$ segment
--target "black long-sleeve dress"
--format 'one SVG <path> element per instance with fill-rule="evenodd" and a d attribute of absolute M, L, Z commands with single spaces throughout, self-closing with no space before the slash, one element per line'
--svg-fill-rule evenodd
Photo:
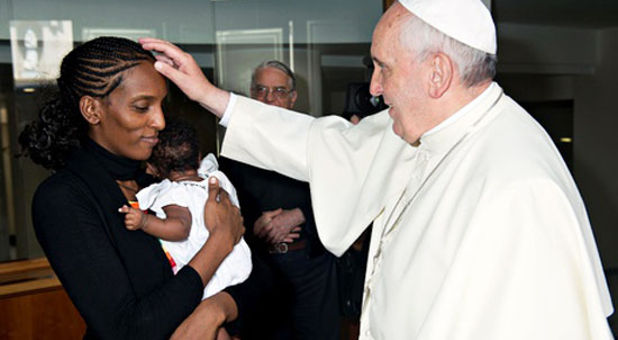
<path fill-rule="evenodd" d="M 130 231 L 125 228 L 123 215 L 117 209 L 128 202 L 114 180 L 142 179 L 138 162 L 113 155 L 91 141 L 71 156 L 66 167 L 45 180 L 36 191 L 33 203 L 33 221 L 37 237 L 48 259 L 71 299 L 83 317 L 88 327 L 84 339 L 167 339 L 176 328 L 194 309 L 201 301 L 203 287 L 199 274 L 189 266 L 183 267 L 175 276 L 157 238 L 140 231 Z M 236 301 L 239 295 L 247 294 L 229 289 Z M 246 304 L 237 302 L 239 309 Z"/>

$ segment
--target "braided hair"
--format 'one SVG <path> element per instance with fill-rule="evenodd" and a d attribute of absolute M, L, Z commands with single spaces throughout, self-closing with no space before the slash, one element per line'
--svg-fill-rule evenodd
<path fill-rule="evenodd" d="M 160 131 L 158 136 L 159 142 L 154 148 L 150 158 L 148 161 L 157 171 L 156 177 L 163 178 L 167 178 L 172 171 L 198 170 L 199 166 L 199 148 L 195 130 L 190 124 L 185 121 L 178 118 L 168 118 L 166 121 L 166 126 L 164 130 Z"/>
<path fill-rule="evenodd" d="M 140 44 L 124 38 L 112 37 L 101 37 L 89 41 L 75 48 L 62 59 L 59 78 L 57 79 L 58 93 L 50 100 L 44 104 L 39 113 L 39 119 L 28 124 L 21 133 L 18 139 L 22 149 L 22 154 L 28 156 L 36 163 L 46 168 L 55 170 L 64 167 L 69 153 L 80 146 L 83 139 L 87 136 L 88 126 L 87 121 L 82 117 L 79 104 L 80 100 L 83 96 L 91 96 L 97 98 L 105 98 L 123 82 L 122 72 L 135 66 L 144 61 L 155 62 L 152 54 L 142 48 Z"/>

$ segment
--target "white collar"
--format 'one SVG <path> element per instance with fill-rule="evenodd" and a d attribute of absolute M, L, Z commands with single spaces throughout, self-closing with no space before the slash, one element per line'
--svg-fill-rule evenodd
<path fill-rule="evenodd" d="M 433 128 L 423 134 L 423 137 L 425 137 L 435 133 L 443 129 L 457 121 L 460 118 L 472 110 L 478 103 L 482 101 L 488 96 L 491 91 L 497 85 L 494 81 L 482 93 L 473 100 L 457 111 L 452 115 Z"/>

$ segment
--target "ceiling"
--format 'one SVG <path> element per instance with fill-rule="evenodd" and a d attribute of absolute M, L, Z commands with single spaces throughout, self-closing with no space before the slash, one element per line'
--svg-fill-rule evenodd
<path fill-rule="evenodd" d="M 618 0 L 492 0 L 492 13 L 496 22 L 501 23 L 517 23 L 532 24 L 586 28 L 599 28 L 618 27 Z"/>

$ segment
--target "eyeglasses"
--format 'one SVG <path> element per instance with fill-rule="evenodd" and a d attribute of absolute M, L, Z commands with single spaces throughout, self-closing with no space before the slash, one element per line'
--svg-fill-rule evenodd
<path fill-rule="evenodd" d="M 267 97 L 271 93 L 277 99 L 286 99 L 289 94 L 295 90 L 289 90 L 284 87 L 277 87 L 271 88 L 261 85 L 257 85 L 252 88 L 253 95 L 257 98 L 263 98 Z"/>

